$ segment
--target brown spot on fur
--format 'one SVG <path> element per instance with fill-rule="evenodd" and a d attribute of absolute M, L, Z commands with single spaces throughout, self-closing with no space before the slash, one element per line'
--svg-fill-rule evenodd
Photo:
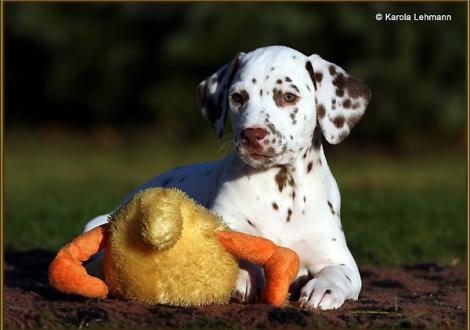
<path fill-rule="evenodd" d="M 249 219 L 246 219 L 247 223 L 251 226 L 256 227 Z"/>
<path fill-rule="evenodd" d="M 288 82 L 292 82 L 292 79 L 288 77 L 285 77 L 285 81 Z"/>
<path fill-rule="evenodd" d="M 282 91 L 278 90 L 275 87 L 273 90 L 273 99 L 277 107 L 282 107 L 283 103 L 283 96 Z"/>
<path fill-rule="evenodd" d="M 292 210 L 289 208 L 287 212 L 288 216 L 287 214 L 287 218 L 286 221 L 289 222 L 292 215 Z"/>
<path fill-rule="evenodd" d="M 304 204 L 306 201 L 306 196 L 304 196 L 303 198 Z"/>
<path fill-rule="evenodd" d="M 288 174 L 287 167 L 285 166 L 281 166 L 279 171 L 278 172 L 275 176 L 275 180 L 278 186 L 279 191 L 282 192 L 283 188 L 284 188 L 288 179 Z"/>
<path fill-rule="evenodd" d="M 330 65 L 329 67 L 329 71 L 330 75 L 334 76 L 337 72 L 336 71 L 336 67 L 334 65 Z"/>
<path fill-rule="evenodd" d="M 319 83 L 322 81 L 323 75 L 321 72 L 315 72 L 314 76 L 315 80 Z"/>
<path fill-rule="evenodd" d="M 279 79 L 275 82 L 278 84 L 282 84 L 282 80 L 280 79 Z"/>
<path fill-rule="evenodd" d="M 276 202 L 273 202 L 272 205 L 273 209 L 277 211 L 279 208 Z"/>
<path fill-rule="evenodd" d="M 320 119 L 324 117 L 326 112 L 325 108 L 322 104 L 318 104 L 317 107 L 317 114 Z"/>
<path fill-rule="evenodd" d="M 347 100 L 343 101 L 343 107 L 347 109 L 351 107 L 351 100 L 349 99 L 345 99 Z"/>
<path fill-rule="evenodd" d="M 334 125 L 338 128 L 344 127 L 343 126 L 345 121 L 345 117 L 341 116 L 337 116 L 339 117 L 335 117 L 333 121 Z"/>
<path fill-rule="evenodd" d="M 307 173 L 311 173 L 309 172 L 311 171 L 313 166 L 313 162 L 309 162 L 307 168 Z"/>
<path fill-rule="evenodd" d="M 366 85 L 352 77 L 344 75 L 345 74 L 339 73 L 332 83 L 333 85 L 340 89 L 346 89 L 349 95 L 354 99 L 356 99 L 360 97 L 368 101 L 370 97 L 370 90 Z"/>
<path fill-rule="evenodd" d="M 305 67 L 308 72 L 311 79 L 316 90 L 317 88 L 316 81 L 314 76 L 315 74 L 314 70 L 313 69 L 312 65 L 310 61 L 307 61 Z"/>
<path fill-rule="evenodd" d="M 292 199 L 295 200 L 296 195 L 295 190 L 292 194 Z"/>
<path fill-rule="evenodd" d="M 340 97 L 344 96 L 344 89 L 336 88 L 336 95 Z"/>
<path fill-rule="evenodd" d="M 330 209 L 332 214 L 333 214 L 334 216 L 335 212 L 333 208 L 332 204 L 329 200 L 327 203 Z"/>

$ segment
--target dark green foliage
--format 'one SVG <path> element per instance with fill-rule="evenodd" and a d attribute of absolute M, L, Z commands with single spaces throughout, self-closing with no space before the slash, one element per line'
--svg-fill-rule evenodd
<path fill-rule="evenodd" d="M 465 103 L 466 3 L 397 4 L 351 3 L 277 3 L 103 4 L 45 4 L 7 3 L 6 8 L 6 117 L 9 124 L 28 124 L 56 122 L 77 126 L 137 124 L 148 123 L 173 127 L 175 134 L 198 135 L 209 129 L 199 117 L 195 97 L 195 86 L 231 58 L 236 53 L 271 44 L 285 44 L 308 54 L 315 53 L 345 68 L 370 86 L 373 96 L 367 115 L 351 139 L 383 141 L 399 145 L 417 139 L 451 139 L 463 136 L 465 127 Z M 377 22 L 374 16 L 378 13 L 401 13 L 452 14 L 452 22 Z"/>

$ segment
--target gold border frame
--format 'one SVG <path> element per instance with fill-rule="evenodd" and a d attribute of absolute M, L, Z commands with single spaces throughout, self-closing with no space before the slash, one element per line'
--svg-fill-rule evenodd
<path fill-rule="evenodd" d="M 304 3 L 308 2 L 317 3 L 366 3 L 373 2 L 396 3 L 415 3 L 417 4 L 434 2 L 443 3 L 466 3 L 467 19 L 467 32 L 466 36 L 467 44 L 467 61 L 466 65 L 467 81 L 467 118 L 466 122 L 467 140 L 467 198 L 469 199 L 470 187 L 470 170 L 469 165 L 470 143 L 470 117 L 469 113 L 470 105 L 470 75 L 469 64 L 470 42 L 469 38 L 470 32 L 470 9 L 469 0 L 425 0 L 427 1 L 399 0 L 388 1 L 382 0 L 335 0 L 331 1 L 323 0 L 297 0 L 293 1 L 279 0 L 259 0 L 255 1 L 245 0 L 138 0 L 134 1 L 124 0 L 20 0 L 0 0 L 0 18 L 1 22 L 0 33 L 0 39 L 1 43 L 0 48 L 0 175 L 1 179 L 0 188 L 0 258 L 1 262 L 0 267 L 0 329 L 4 328 L 4 308 L 3 304 L 4 284 L 4 233 L 3 229 L 4 223 L 4 144 L 5 137 L 4 104 L 4 30 L 5 21 L 4 8 L 4 3 L 98 3 L 176 3 L 199 3 L 203 2 L 210 3 L 238 3 L 243 2 L 274 3 L 289 2 Z M 470 315 L 469 311 L 470 299 L 469 285 L 470 249 L 469 245 L 470 237 L 470 208 L 468 199 L 467 200 L 467 250 L 466 267 L 467 271 L 466 275 L 467 297 L 467 329 L 470 329 Z"/>

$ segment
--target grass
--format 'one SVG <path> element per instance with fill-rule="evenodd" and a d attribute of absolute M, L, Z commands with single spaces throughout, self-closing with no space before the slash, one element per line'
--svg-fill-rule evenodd
<path fill-rule="evenodd" d="M 175 141 L 170 133 L 145 131 L 129 135 L 111 130 L 96 132 L 49 130 L 51 131 L 35 131 L 15 130 L 7 132 L 5 144 L 5 193 L 4 244 L 6 251 L 40 248 L 55 250 L 77 235 L 88 220 L 95 216 L 112 210 L 128 192 L 155 175 L 173 167 L 189 163 L 221 158 L 225 150 L 210 137 L 190 142 Z M 338 182 L 342 195 L 342 219 L 349 246 L 359 264 L 393 265 L 423 262 L 438 262 L 444 264 L 464 263 L 466 259 L 466 160 L 464 152 L 447 153 L 443 159 L 438 152 L 397 157 L 388 155 L 387 150 L 355 150 L 351 144 L 346 143 L 328 151 L 329 164 Z"/>

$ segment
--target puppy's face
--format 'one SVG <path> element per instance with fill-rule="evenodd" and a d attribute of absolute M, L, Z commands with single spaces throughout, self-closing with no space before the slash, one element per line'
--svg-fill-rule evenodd
<path fill-rule="evenodd" d="M 236 150 L 244 161 L 253 167 L 258 168 L 287 164 L 293 162 L 299 153 L 310 146 L 316 124 L 316 115 L 314 95 L 314 86 L 305 67 L 302 54 L 287 48 L 282 48 L 275 50 L 264 48 L 248 54 L 243 58 L 228 90 L 228 107 L 232 122 Z"/>
<path fill-rule="evenodd" d="M 229 63 L 199 85 L 199 99 L 202 112 L 212 125 L 219 137 L 222 133 L 227 114 L 231 115 L 236 150 L 245 163 L 255 168 L 261 168 L 292 163 L 312 144 L 317 123 L 327 141 L 334 144 L 341 142 L 360 119 L 366 108 L 370 95 L 368 88 L 360 82 L 349 76 L 339 67 L 322 59 L 318 55 L 306 56 L 290 48 L 279 46 L 272 46 L 255 50 L 247 54 L 239 54 Z"/>

